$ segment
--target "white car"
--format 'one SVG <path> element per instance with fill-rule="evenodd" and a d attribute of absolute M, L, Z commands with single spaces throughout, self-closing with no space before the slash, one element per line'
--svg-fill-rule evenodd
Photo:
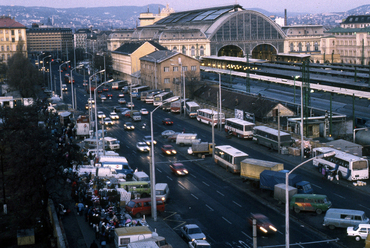
<path fill-rule="evenodd" d="M 108 98 L 104 95 L 100 95 L 100 99 L 102 100 L 106 100 Z"/>
<path fill-rule="evenodd" d="M 126 105 L 126 107 L 130 108 L 133 107 L 134 107 L 134 103 L 132 102 L 128 102 Z"/>
<path fill-rule="evenodd" d="M 143 108 L 140 110 L 140 113 L 143 115 L 147 115 L 149 113 L 147 109 Z"/>
<path fill-rule="evenodd" d="M 188 243 L 189 247 L 190 248 L 209 248 L 212 246 L 205 240 L 196 240 L 192 241 Z"/>
<path fill-rule="evenodd" d="M 107 117 L 105 118 L 104 119 L 104 124 L 107 125 L 113 125 L 113 120 L 112 122 L 111 118 Z"/>
<path fill-rule="evenodd" d="M 118 120 L 119 119 L 119 115 L 115 112 L 111 112 L 109 116 L 112 120 Z"/>
<path fill-rule="evenodd" d="M 347 236 L 351 236 L 356 238 L 355 239 L 356 241 L 365 240 L 370 232 L 370 224 L 360 224 L 354 227 L 347 227 Z"/>
<path fill-rule="evenodd" d="M 126 102 L 127 101 L 123 98 L 120 98 L 118 101 L 119 104 L 125 104 Z"/>
<path fill-rule="evenodd" d="M 97 114 L 99 119 L 100 118 L 101 120 L 101 118 L 105 118 L 106 116 L 102 111 L 98 111 Z"/>
<path fill-rule="evenodd" d="M 62 84 L 62 89 L 63 91 L 67 91 L 68 89 L 66 84 Z"/>
<path fill-rule="evenodd" d="M 150 150 L 149 146 L 144 142 L 137 142 L 136 147 L 138 151 L 143 152 L 149 152 Z"/>
<path fill-rule="evenodd" d="M 166 130 L 161 133 L 162 137 L 166 139 L 167 138 L 170 136 L 175 134 L 175 131 L 171 130 Z"/>

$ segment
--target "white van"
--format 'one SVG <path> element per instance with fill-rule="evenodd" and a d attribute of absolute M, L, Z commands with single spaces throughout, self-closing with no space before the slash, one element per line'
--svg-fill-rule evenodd
<path fill-rule="evenodd" d="M 360 224 L 369 224 L 370 220 L 366 216 L 364 211 L 347 209 L 342 209 L 332 208 L 328 210 L 327 210 L 326 214 L 324 218 L 323 226 L 326 226 L 330 228 L 328 229 L 335 229 L 336 227 L 345 228 L 349 227 L 350 226 L 356 226 Z"/>
<path fill-rule="evenodd" d="M 157 183 L 155 186 L 156 196 L 157 198 L 161 198 L 162 201 L 165 202 L 168 200 L 169 196 L 169 191 L 170 191 L 167 183 Z"/>
<path fill-rule="evenodd" d="M 187 133 L 181 133 L 177 135 L 176 140 L 176 144 L 181 145 L 179 146 L 188 145 L 192 145 L 193 142 L 200 142 L 200 139 L 197 139 L 197 134 Z"/>
<path fill-rule="evenodd" d="M 136 181 L 145 181 L 150 182 L 150 178 L 149 177 L 145 172 L 141 171 L 136 171 L 138 172 L 134 172 L 133 179 Z"/>
<path fill-rule="evenodd" d="M 119 142 L 116 138 L 110 137 L 104 137 L 104 142 L 106 143 L 105 145 L 109 147 L 110 150 L 119 150 L 120 148 L 120 140 Z"/>

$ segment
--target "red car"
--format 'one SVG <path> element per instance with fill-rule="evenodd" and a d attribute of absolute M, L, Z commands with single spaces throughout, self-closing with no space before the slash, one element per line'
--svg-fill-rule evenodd
<path fill-rule="evenodd" d="M 166 155 L 176 155 L 177 153 L 175 149 L 174 149 L 172 145 L 163 145 L 161 148 L 162 152 Z"/>
<path fill-rule="evenodd" d="M 255 214 L 251 213 L 250 217 L 248 219 L 249 224 L 252 226 L 253 226 L 253 219 L 256 219 L 256 224 L 258 232 L 259 231 L 263 234 L 268 234 L 275 233 L 277 232 L 277 228 L 270 222 L 269 218 L 264 215 L 259 213 Z"/>
<path fill-rule="evenodd" d="M 173 123 L 173 122 L 170 118 L 166 118 L 162 120 L 163 125 L 172 125 Z"/>
<path fill-rule="evenodd" d="M 188 171 L 182 163 L 172 163 L 174 164 L 170 164 L 170 167 L 171 171 L 177 175 L 187 175 L 188 173 Z"/>

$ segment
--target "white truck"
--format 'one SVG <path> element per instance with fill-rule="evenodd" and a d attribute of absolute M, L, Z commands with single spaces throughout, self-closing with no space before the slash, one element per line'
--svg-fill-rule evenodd
<path fill-rule="evenodd" d="M 212 143 L 204 142 L 194 142 L 190 145 L 192 146 L 188 148 L 188 154 L 197 155 L 200 157 L 203 155 L 210 155 L 212 154 L 214 145 Z"/>
<path fill-rule="evenodd" d="M 119 156 L 99 156 L 98 161 L 99 162 L 94 165 L 104 167 L 109 167 L 115 169 L 118 173 L 122 173 L 126 175 L 126 179 L 127 178 L 131 179 L 133 176 L 133 171 L 129 165 L 127 160 L 125 157 Z"/>
<path fill-rule="evenodd" d="M 120 140 L 119 142 L 116 138 L 110 137 L 104 137 L 104 142 L 107 147 L 111 150 L 119 150 L 120 148 Z"/>
<path fill-rule="evenodd" d="M 194 143 L 199 143 L 200 141 L 200 139 L 197 139 L 197 134 L 193 133 L 181 133 L 177 135 L 176 140 L 176 144 L 181 145 L 179 146 L 188 145 L 192 145 Z"/>
<path fill-rule="evenodd" d="M 114 231 L 114 239 L 115 247 L 117 248 L 124 247 L 128 247 L 129 244 L 136 241 L 151 238 L 153 235 L 152 231 L 146 226 L 133 226 L 131 227 L 125 227 L 115 228 Z"/>
<path fill-rule="evenodd" d="M 77 118 L 75 128 L 76 132 L 76 136 L 79 138 L 89 137 L 90 124 L 89 123 L 89 116 L 85 115 L 81 115 Z"/>

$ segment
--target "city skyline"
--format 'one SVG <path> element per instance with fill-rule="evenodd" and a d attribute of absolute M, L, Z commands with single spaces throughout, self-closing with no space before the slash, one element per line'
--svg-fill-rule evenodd
<path fill-rule="evenodd" d="M 344 12 L 354 8 L 369 4 L 368 0 L 347 1 L 341 0 L 313 0 L 309 1 L 295 0 L 275 0 L 254 2 L 251 4 L 244 0 L 230 0 L 226 1 L 222 0 L 215 0 L 211 2 L 201 2 L 194 0 L 187 1 L 185 6 L 184 2 L 173 0 L 139 0 L 135 1 L 135 4 L 128 4 L 120 0 L 107 0 L 103 1 L 93 0 L 77 0 L 73 1 L 67 6 L 65 2 L 53 0 L 0 0 L 0 5 L 10 5 L 14 6 L 37 7 L 67 8 L 86 7 L 98 7 L 121 6 L 144 6 L 150 4 L 159 4 L 164 5 L 169 4 L 169 7 L 173 8 L 176 12 L 190 10 L 220 6 L 238 4 L 247 9 L 254 8 L 260 8 L 270 12 L 283 12 L 285 8 L 288 12 L 311 13 Z"/>

